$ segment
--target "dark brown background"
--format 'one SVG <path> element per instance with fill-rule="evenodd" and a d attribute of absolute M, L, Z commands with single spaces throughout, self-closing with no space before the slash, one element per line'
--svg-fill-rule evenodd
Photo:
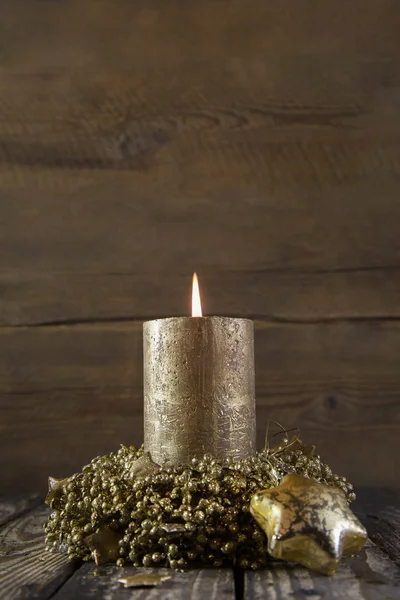
<path fill-rule="evenodd" d="M 206 314 L 240 315 L 255 318 L 259 442 L 269 418 L 300 429 L 303 439 L 316 444 L 324 459 L 359 485 L 398 485 L 400 444 L 400 14 L 398 0 L 361 0 L 329 2 L 277 0 L 188 1 L 76 0 L 1 0 L 0 39 L 0 340 L 0 491 L 45 491 L 47 475 L 68 476 L 96 454 L 110 452 L 121 443 L 142 443 L 142 319 L 188 314 L 191 272 L 199 272 Z"/>

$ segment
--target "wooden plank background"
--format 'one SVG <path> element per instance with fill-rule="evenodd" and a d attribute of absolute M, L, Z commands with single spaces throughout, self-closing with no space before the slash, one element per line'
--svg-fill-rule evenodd
<path fill-rule="evenodd" d="M 3 491 L 45 493 L 47 475 L 66 476 L 97 454 L 113 451 L 121 443 L 142 443 L 141 323 L 146 318 L 188 314 L 191 272 L 199 272 L 206 314 L 245 315 L 255 319 L 259 443 L 268 418 L 299 429 L 307 442 L 315 443 L 324 458 L 358 485 L 398 485 L 400 436 L 400 11 L 397 0 L 363 0 L 327 2 L 276 0 L 185 1 L 75 0 L 0 0 L 0 427 L 0 472 Z"/>

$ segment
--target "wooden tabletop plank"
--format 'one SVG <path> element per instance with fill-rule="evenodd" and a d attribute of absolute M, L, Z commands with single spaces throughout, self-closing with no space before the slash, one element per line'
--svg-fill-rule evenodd
<path fill-rule="evenodd" d="M 235 600 L 235 591 L 233 569 L 195 569 L 184 572 L 176 572 L 169 569 L 158 569 L 118 568 L 114 565 L 107 565 L 97 569 L 92 562 L 81 567 L 54 596 L 54 600 L 87 600 L 91 598 L 103 598 L 109 600 L 167 600 Z M 138 573 L 170 575 L 171 579 L 164 582 L 159 586 L 151 588 L 131 588 L 127 590 L 117 579 Z"/>
<path fill-rule="evenodd" d="M 383 549 L 394 562 L 400 566 L 400 490 L 367 488 L 361 489 L 357 492 L 357 498 L 354 504 L 354 509 L 367 529 L 370 537 L 377 546 Z"/>
<path fill-rule="evenodd" d="M 400 567 L 400 530 L 393 526 L 393 523 L 383 518 L 370 515 L 360 515 L 360 518 L 367 530 L 371 539 L 378 547 L 385 551 L 391 560 Z"/>
<path fill-rule="evenodd" d="M 9 522 L 0 529 L 0 600 L 28 599 L 32 600 L 36 599 L 45 600 L 51 596 L 73 572 L 75 565 L 63 554 L 46 553 L 44 549 L 44 535 L 43 526 L 49 514 L 48 508 L 42 505 L 32 511 L 26 512 L 14 520 Z"/>
<path fill-rule="evenodd" d="M 357 497 L 353 505 L 353 509 L 363 515 L 385 519 L 389 522 L 400 532 L 400 489 L 374 488 L 360 488 L 357 492 Z"/>
<path fill-rule="evenodd" d="M 31 495 L 29 496 L 22 496 L 11 498 L 3 497 L 5 498 L 0 497 L 0 527 L 24 513 L 30 510 L 42 502 L 38 495 Z"/>
<path fill-rule="evenodd" d="M 315 600 L 345 599 L 358 600 L 383 600 L 400 597 L 400 571 L 386 555 L 370 541 L 367 545 L 356 557 L 344 559 L 335 574 L 329 577 L 315 573 L 307 569 L 295 565 L 276 562 L 271 569 L 245 573 L 244 600 L 284 600 L 289 597 L 295 600 L 307 600 L 311 597 Z"/>

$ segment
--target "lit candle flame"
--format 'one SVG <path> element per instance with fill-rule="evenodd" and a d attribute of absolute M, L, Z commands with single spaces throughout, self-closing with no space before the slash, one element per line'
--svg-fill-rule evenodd
<path fill-rule="evenodd" d="M 202 313 L 200 297 L 199 287 L 197 275 L 196 273 L 193 274 L 192 297 L 192 317 L 202 317 Z"/>

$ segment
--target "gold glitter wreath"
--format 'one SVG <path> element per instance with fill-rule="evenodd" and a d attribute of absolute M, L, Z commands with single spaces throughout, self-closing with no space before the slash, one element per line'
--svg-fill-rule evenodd
<path fill-rule="evenodd" d="M 131 562 L 136 566 L 165 566 L 180 570 L 192 564 L 218 567 L 235 564 L 243 568 L 259 568 L 268 563 L 267 538 L 249 512 L 251 497 L 259 490 L 278 485 L 284 475 L 294 473 L 343 490 L 349 504 L 355 497 L 352 486 L 343 477 L 333 474 L 330 468 L 314 455 L 314 447 L 304 445 L 296 435 L 290 440 L 286 438 L 274 449 L 267 448 L 253 457 L 234 462 L 228 459 L 221 461 L 206 455 L 200 460 L 194 458 L 189 466 L 173 467 L 156 465 L 142 449 L 122 446 L 117 453 L 95 458 L 81 472 L 62 480 L 49 479 L 49 491 L 46 501 L 53 510 L 45 527 L 47 549 L 66 551 L 70 557 L 86 560 L 95 559 L 98 564 L 111 560 L 122 566 Z"/>

